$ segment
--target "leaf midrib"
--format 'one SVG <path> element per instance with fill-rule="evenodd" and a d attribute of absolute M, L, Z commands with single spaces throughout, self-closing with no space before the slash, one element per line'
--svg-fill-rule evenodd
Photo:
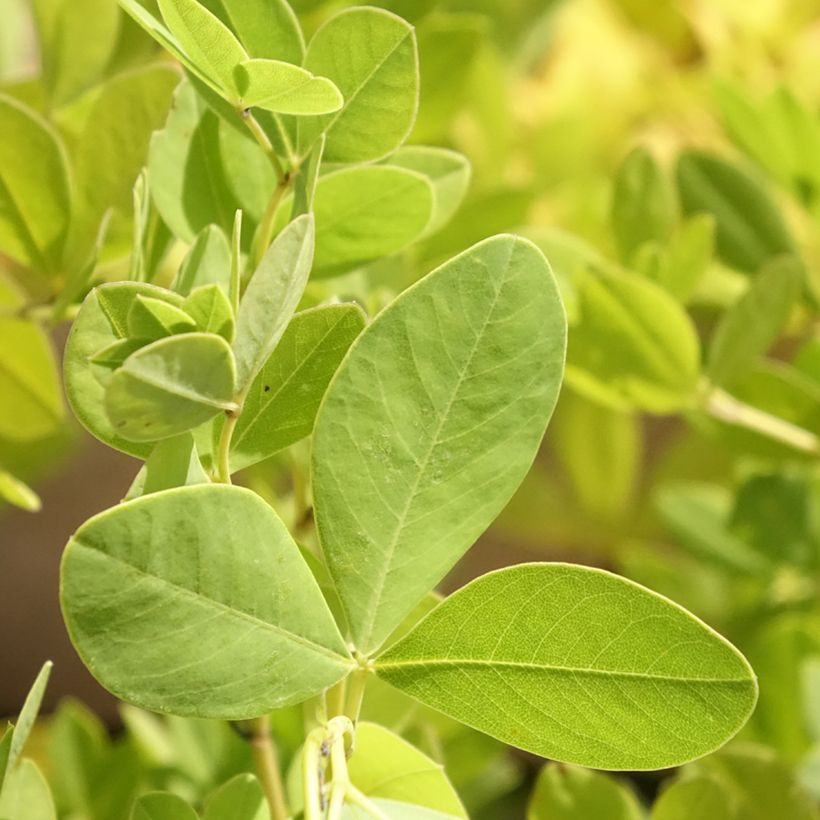
<path fill-rule="evenodd" d="M 346 666 L 354 665 L 349 659 L 318 643 L 255 616 L 243 610 L 235 608 L 225 603 L 172 582 L 158 575 L 149 572 L 86 543 L 75 535 L 73 539 L 75 550 L 85 550 L 122 567 L 134 574 L 157 582 L 201 603 L 204 602 L 233 616 L 277 634 L 283 638 L 337 661 Z"/>

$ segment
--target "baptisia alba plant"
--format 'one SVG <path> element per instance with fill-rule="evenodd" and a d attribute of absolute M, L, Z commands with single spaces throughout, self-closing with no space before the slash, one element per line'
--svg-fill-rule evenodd
<path fill-rule="evenodd" d="M 534 461 L 559 393 L 566 354 L 566 318 L 558 287 L 540 249 L 514 234 L 490 237 L 447 260 L 370 318 L 356 303 L 316 298 L 310 285 L 385 259 L 446 224 L 465 192 L 470 170 L 463 157 L 442 149 L 404 145 L 418 109 L 418 63 L 414 29 L 394 14 L 368 7 L 347 9 L 326 21 L 307 43 L 285 0 L 158 0 L 162 20 L 134 0 L 120 5 L 185 68 L 169 118 L 151 140 L 147 167 L 135 189 L 135 238 L 131 280 L 91 288 L 72 326 L 63 361 L 66 393 L 76 416 L 98 440 L 144 461 L 124 502 L 86 521 L 67 544 L 61 570 L 61 606 L 74 645 L 95 678 L 127 703 L 160 713 L 231 721 L 250 736 L 268 809 L 275 820 L 301 813 L 308 820 L 348 817 L 435 818 L 467 816 L 444 773 L 432 766 L 434 789 L 371 789 L 372 772 L 394 764 L 397 781 L 426 758 L 375 723 L 359 721 L 369 685 L 386 685 L 474 729 L 539 756 L 601 769 L 630 770 L 675 766 L 717 749 L 741 728 L 757 701 L 755 674 L 735 648 L 686 610 L 643 587 L 605 571 L 564 564 L 535 563 L 509 567 L 478 578 L 442 600 L 433 591 L 506 505 Z M 232 484 L 232 476 L 311 436 L 306 513 L 298 528 L 256 491 Z M 311 727 L 284 785 L 270 725 L 272 711 L 307 703 Z M 190 249 L 174 279 L 160 284 L 151 255 L 153 213 Z M 137 801 L 135 818 L 195 817 L 179 796 L 156 792 Z M 256 780 L 239 778 L 220 798 L 226 806 L 241 806 L 240 794 L 254 793 L 247 819 L 265 816 Z"/>

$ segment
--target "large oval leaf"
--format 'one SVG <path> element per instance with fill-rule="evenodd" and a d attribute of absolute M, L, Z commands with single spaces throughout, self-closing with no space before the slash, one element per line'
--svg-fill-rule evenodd
<path fill-rule="evenodd" d="M 231 719 L 249 718 L 287 704 L 301 702 L 342 678 L 353 665 L 320 591 L 285 526 L 269 506 L 251 491 L 236 487 L 200 485 L 161 492 L 120 505 L 87 521 L 69 542 L 62 562 L 61 599 L 65 619 L 75 648 L 98 680 L 119 698 L 151 710 L 184 715 Z"/>
<path fill-rule="evenodd" d="M 396 687 L 455 718 L 512 745 L 552 759 L 606 769 L 646 770 L 677 765 L 715 750 L 736 733 L 749 717 L 757 698 L 756 678 L 743 656 L 724 639 L 678 605 L 627 580 L 600 570 L 564 564 L 529 564 L 502 569 L 479 578 L 453 594 L 377 661 L 376 672 Z"/>
<path fill-rule="evenodd" d="M 324 553 L 340 594 L 357 647 L 368 652 L 378 647 L 411 609 L 443 577 L 503 508 L 531 465 L 558 394 L 564 360 L 566 321 L 556 286 L 543 255 L 528 241 L 512 236 L 499 236 L 480 243 L 441 267 L 400 296 L 360 336 L 332 382 L 319 413 L 314 434 L 313 469 L 317 520 Z"/>

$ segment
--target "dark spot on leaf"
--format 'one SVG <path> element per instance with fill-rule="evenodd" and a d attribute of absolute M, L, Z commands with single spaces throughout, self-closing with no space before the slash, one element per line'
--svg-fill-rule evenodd
<path fill-rule="evenodd" d="M 270 386 L 268 385 L 264 385 L 264 392 L 268 392 L 270 390 Z"/>

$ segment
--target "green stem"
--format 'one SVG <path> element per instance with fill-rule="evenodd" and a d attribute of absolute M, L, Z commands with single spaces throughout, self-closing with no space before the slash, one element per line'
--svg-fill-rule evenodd
<path fill-rule="evenodd" d="M 795 449 L 813 455 L 820 455 L 820 438 L 813 433 L 743 402 L 735 398 L 720 388 L 713 387 L 706 396 L 705 408 L 710 415 L 726 423 L 745 428 L 761 434 Z"/>
<path fill-rule="evenodd" d="M 252 250 L 253 270 L 259 265 L 272 240 L 276 215 L 280 204 L 291 184 L 292 176 L 289 172 L 285 172 L 280 178 L 268 204 L 265 212 L 259 224 L 254 238 Z"/>
<path fill-rule="evenodd" d="M 346 677 L 327 691 L 326 699 L 328 716 L 329 718 L 344 714 L 346 687 L 347 689 L 347 678 Z"/>
<path fill-rule="evenodd" d="M 332 778 L 328 814 L 328 820 L 341 820 L 345 798 L 350 787 L 345 748 L 345 734 L 338 733 L 332 739 L 331 752 Z"/>
<path fill-rule="evenodd" d="M 305 743 L 302 762 L 303 768 L 303 782 L 304 820 L 323 820 L 324 816 L 321 793 L 322 790 L 320 772 L 322 766 L 321 755 L 321 746 L 325 739 L 326 732 L 325 727 L 319 727 L 311 732 L 308 736 Z"/>
<path fill-rule="evenodd" d="M 348 681 L 344 713 L 351 721 L 355 725 L 359 718 L 366 684 L 369 672 L 365 669 L 357 669 L 348 676 Z"/>
<path fill-rule="evenodd" d="M 232 436 L 239 418 L 240 410 L 228 412 L 220 436 L 217 457 L 217 480 L 222 483 L 231 484 L 230 459 L 230 448 Z M 241 402 L 237 402 L 238 403 L 241 409 Z"/>
<path fill-rule="evenodd" d="M 253 135 L 257 142 L 268 157 L 273 165 L 278 177 L 281 179 L 285 176 L 286 172 L 274 148 L 267 135 L 249 109 L 239 109 L 238 112 L 240 117 Z"/>
<path fill-rule="evenodd" d="M 277 753 L 271 736 L 270 719 L 267 714 L 254 720 L 254 732 L 250 740 L 252 750 L 255 763 L 271 812 L 271 820 L 288 820 L 290 814 L 285 799 L 285 794 L 279 766 Z"/>

